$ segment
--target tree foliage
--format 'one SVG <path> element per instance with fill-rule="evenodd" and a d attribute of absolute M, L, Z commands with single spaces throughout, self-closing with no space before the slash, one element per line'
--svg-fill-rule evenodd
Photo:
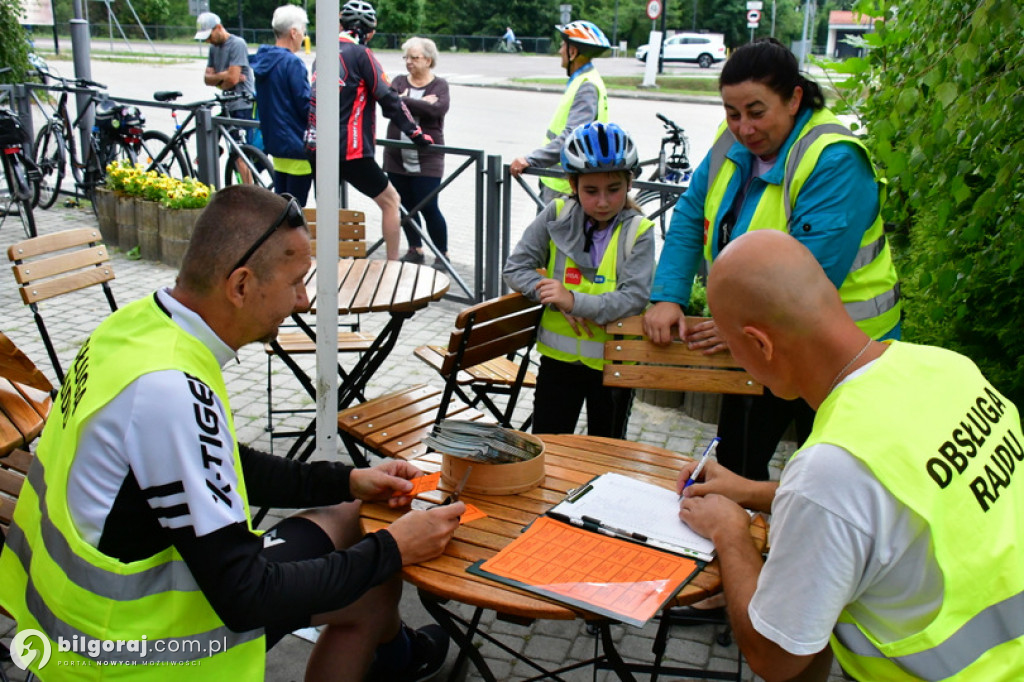
<path fill-rule="evenodd" d="M 20 0 L 0 0 L 0 35 L 4 36 L 0 44 L 0 67 L 8 67 L 12 70 L 0 74 L 0 83 L 16 83 L 23 82 L 28 69 L 28 40 L 24 29 L 19 22 L 23 18 Z"/>
<path fill-rule="evenodd" d="M 975 360 L 996 386 L 1019 404 L 1024 403 L 1024 314 L 1024 206 L 1024 41 L 1024 21 L 1015 0 L 862 0 L 856 8 L 872 17 L 885 17 L 864 40 L 869 49 L 866 58 L 849 60 L 844 66 L 849 109 L 859 114 L 866 127 L 868 144 L 889 183 L 884 217 L 893 227 L 905 302 L 905 339 L 957 349 Z"/>

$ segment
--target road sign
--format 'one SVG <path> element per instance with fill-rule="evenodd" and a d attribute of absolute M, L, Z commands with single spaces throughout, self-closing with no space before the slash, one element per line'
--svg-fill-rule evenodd
<path fill-rule="evenodd" d="M 763 10 L 763 0 L 747 0 L 746 5 L 746 10 Z"/>
<path fill-rule="evenodd" d="M 761 12 L 756 9 L 752 9 L 747 12 L 747 18 L 748 24 L 753 24 L 755 28 L 758 23 L 761 16 Z"/>
<path fill-rule="evenodd" d="M 562 24 L 569 24 L 571 20 L 572 4 L 560 4 L 559 7 L 560 16 L 560 20 Z"/>
<path fill-rule="evenodd" d="M 662 10 L 662 4 L 660 0 L 648 0 L 646 7 L 646 13 L 648 18 L 653 21 L 660 17 Z"/>

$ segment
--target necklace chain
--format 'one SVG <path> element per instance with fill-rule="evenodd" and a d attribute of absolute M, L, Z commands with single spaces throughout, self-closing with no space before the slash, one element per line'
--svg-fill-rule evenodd
<path fill-rule="evenodd" d="M 837 373 L 830 386 L 828 392 L 830 394 L 838 384 L 843 375 L 856 363 L 871 345 L 872 339 L 869 338 L 867 342 L 853 358 Z"/>

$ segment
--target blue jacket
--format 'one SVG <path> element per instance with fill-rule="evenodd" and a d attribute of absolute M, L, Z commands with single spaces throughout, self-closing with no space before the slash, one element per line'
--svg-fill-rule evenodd
<path fill-rule="evenodd" d="M 307 125 L 311 88 L 308 72 L 302 60 L 284 47 L 261 45 L 251 61 L 256 83 L 256 99 L 265 152 L 275 157 L 289 159 L 307 159 L 303 136 Z"/>
<path fill-rule="evenodd" d="M 853 261 L 865 230 L 874 220 L 880 209 L 877 183 L 867 158 L 853 144 L 833 144 L 823 150 L 816 167 L 802 188 L 794 208 L 794 223 L 802 216 L 828 216 L 832 228 L 809 235 L 797 231 L 791 234 L 811 251 L 835 286 L 841 285 Z M 671 301 L 688 306 L 694 276 L 703 255 L 704 233 L 704 206 L 709 183 L 710 152 L 695 171 L 688 189 L 677 202 L 656 271 L 651 297 L 652 302 Z M 732 233 L 733 239 L 745 233 L 766 185 L 783 183 L 785 167 L 783 163 L 778 163 L 762 177 L 752 179 L 737 216 Z M 726 155 L 740 167 L 723 197 L 722 210 L 726 212 L 750 177 L 755 157 L 737 141 Z M 783 160 L 812 112 L 806 108 L 797 116 L 794 128 L 780 150 L 778 158 Z M 901 325 L 897 325 L 885 338 L 899 338 Z M 712 244 L 713 258 L 718 254 L 718 244 Z"/>

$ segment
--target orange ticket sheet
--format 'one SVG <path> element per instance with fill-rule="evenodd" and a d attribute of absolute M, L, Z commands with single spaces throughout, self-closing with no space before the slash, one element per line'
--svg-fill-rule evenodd
<path fill-rule="evenodd" d="M 409 479 L 413 486 L 412 490 L 407 492 L 395 492 L 392 497 L 406 496 L 415 497 L 423 493 L 432 491 L 438 488 L 441 476 L 440 471 Z"/>
<path fill-rule="evenodd" d="M 469 568 L 472 572 L 639 627 L 643 626 L 698 570 L 698 563 L 694 560 L 594 532 L 542 516 L 519 537 L 492 558 Z"/>

